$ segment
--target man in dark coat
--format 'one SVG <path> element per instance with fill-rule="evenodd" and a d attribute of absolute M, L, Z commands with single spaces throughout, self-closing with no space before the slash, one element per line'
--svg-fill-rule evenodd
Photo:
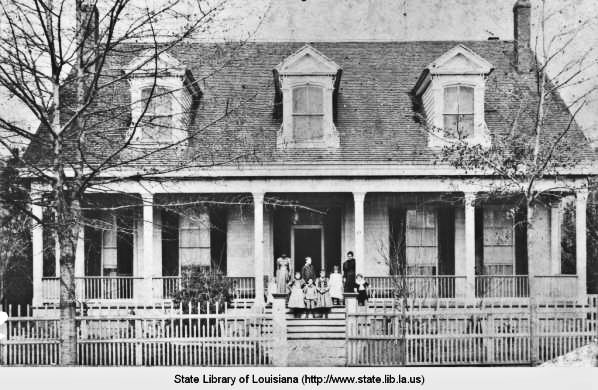
<path fill-rule="evenodd" d="M 307 283 L 309 279 L 312 279 L 315 283 L 316 275 L 315 277 L 315 272 L 312 264 L 311 263 L 311 257 L 306 257 L 305 260 L 305 264 L 302 268 L 301 273 L 302 279 Z"/>
<path fill-rule="evenodd" d="M 356 265 L 353 252 L 349 251 L 347 254 L 347 260 L 343 264 L 343 272 L 344 292 L 354 292 L 356 272 Z"/>

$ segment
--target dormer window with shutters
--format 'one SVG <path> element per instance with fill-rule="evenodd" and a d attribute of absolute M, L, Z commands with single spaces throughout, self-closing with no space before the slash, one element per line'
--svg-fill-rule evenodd
<path fill-rule="evenodd" d="M 333 119 L 333 98 L 340 81 L 341 69 L 337 64 L 309 45 L 307 45 L 287 58 L 275 68 L 276 87 L 282 99 L 278 104 L 282 104 L 282 125 L 277 135 L 277 147 L 282 148 L 335 148 L 339 146 L 339 137 Z"/>
<path fill-rule="evenodd" d="M 133 142 L 139 144 L 181 143 L 188 138 L 188 127 L 191 121 L 194 104 L 198 99 L 201 92 L 190 71 L 176 59 L 167 53 L 161 53 L 156 56 L 153 49 L 145 52 L 127 66 L 126 70 L 129 74 L 131 103 L 132 107 L 131 118 L 131 131 Z"/>
<path fill-rule="evenodd" d="M 434 147 L 440 147 L 453 140 L 462 140 L 472 144 L 479 144 L 487 147 L 490 142 L 489 133 L 485 122 L 484 111 L 485 82 L 493 67 L 490 63 L 463 45 L 458 45 L 427 66 L 420 77 L 414 89 L 415 96 L 422 101 L 427 128 L 429 132 L 429 146 Z"/>

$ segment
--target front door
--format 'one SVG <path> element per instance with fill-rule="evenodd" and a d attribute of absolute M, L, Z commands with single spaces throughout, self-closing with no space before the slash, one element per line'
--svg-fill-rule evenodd
<path fill-rule="evenodd" d="M 305 257 L 312 257 L 312 264 L 316 273 L 318 274 L 323 265 L 323 227 L 315 225 L 299 226 L 293 226 L 291 239 L 292 243 L 292 253 L 291 255 L 294 261 L 295 271 L 300 271 L 305 263 Z"/>

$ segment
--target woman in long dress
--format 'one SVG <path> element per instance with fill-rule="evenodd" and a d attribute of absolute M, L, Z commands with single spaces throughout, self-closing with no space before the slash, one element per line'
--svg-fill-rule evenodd
<path fill-rule="evenodd" d="M 287 294 L 288 290 L 288 284 L 290 280 L 291 273 L 290 266 L 290 259 L 284 254 L 277 259 L 276 284 L 277 288 L 277 292 L 283 294 Z"/>

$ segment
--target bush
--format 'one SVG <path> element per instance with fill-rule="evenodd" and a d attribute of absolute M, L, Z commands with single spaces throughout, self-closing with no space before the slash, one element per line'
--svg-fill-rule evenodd
<path fill-rule="evenodd" d="M 181 304 L 184 314 L 200 314 L 220 312 L 224 311 L 226 305 L 232 302 L 233 296 L 233 287 L 232 283 L 223 273 L 218 270 L 211 270 L 203 268 L 198 268 L 184 273 L 182 281 L 182 288 L 173 296 L 173 302 L 178 305 Z"/>

